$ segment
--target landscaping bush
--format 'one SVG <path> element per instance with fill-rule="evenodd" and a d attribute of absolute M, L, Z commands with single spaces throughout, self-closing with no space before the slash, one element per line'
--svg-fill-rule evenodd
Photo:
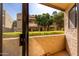
<path fill-rule="evenodd" d="M 64 34 L 64 31 L 35 31 L 33 32 L 29 32 L 29 36 L 33 36 L 44 35 L 49 35 L 60 34 Z M 19 37 L 19 34 L 21 34 L 21 32 L 5 32 L 7 33 L 3 33 L 3 37 L 5 38 L 8 37 L 6 38 L 13 37 Z"/>
<path fill-rule="evenodd" d="M 42 32 L 38 31 L 40 32 L 29 32 L 29 35 L 32 36 L 43 35 L 48 35 L 59 34 L 64 34 L 64 31 L 40 31 Z"/>
<path fill-rule="evenodd" d="M 4 34 L 3 32 L 3 37 L 8 37 L 6 38 L 13 37 L 18 37 L 20 33 L 21 35 L 21 32 L 5 32 Z"/>

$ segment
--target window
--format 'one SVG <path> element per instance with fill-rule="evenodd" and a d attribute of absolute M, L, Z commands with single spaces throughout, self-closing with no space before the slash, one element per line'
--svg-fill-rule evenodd
<path fill-rule="evenodd" d="M 18 19 L 18 21 L 21 21 L 21 19 Z"/>
<path fill-rule="evenodd" d="M 76 28 L 77 22 L 77 17 L 76 16 L 77 12 L 76 14 L 77 9 L 76 4 L 75 7 L 74 5 L 72 9 L 71 7 L 71 10 L 69 12 L 69 16 L 68 27 L 71 28 Z"/>

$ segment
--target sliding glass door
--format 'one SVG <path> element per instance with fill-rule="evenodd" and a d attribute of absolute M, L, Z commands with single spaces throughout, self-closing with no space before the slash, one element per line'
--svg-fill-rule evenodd
<path fill-rule="evenodd" d="M 20 43 L 20 38 L 21 40 L 20 36 L 22 36 L 19 34 L 22 34 L 22 4 L 20 3 L 3 3 L 3 12 L 2 10 L 3 14 L 2 15 L 3 19 L 2 24 L 2 28 L 3 34 L 2 32 L 3 36 L 3 39 L 2 37 L 3 41 L 2 44 L 3 42 L 2 46 L 3 44 L 3 49 L 2 53 L 3 51 L 3 56 L 21 56 L 22 54 L 22 45 Z"/>
<path fill-rule="evenodd" d="M 18 3 L 2 3 L 4 4 L 0 4 L 0 55 L 7 56 L 25 56 L 26 55 L 27 57 L 28 53 L 28 4 L 26 3 L 27 4 L 22 3 L 24 4 Z"/>

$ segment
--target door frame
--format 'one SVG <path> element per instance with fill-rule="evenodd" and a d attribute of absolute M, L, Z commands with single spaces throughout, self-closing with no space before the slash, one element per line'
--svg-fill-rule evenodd
<path fill-rule="evenodd" d="M 29 56 L 29 44 L 28 46 L 29 43 L 29 39 L 28 38 L 29 34 L 28 36 L 28 31 L 29 25 L 28 27 L 29 21 L 29 4 L 27 3 L 23 3 L 22 6 L 22 34 L 26 37 L 23 39 L 24 41 L 22 48 L 22 56 Z"/>
<path fill-rule="evenodd" d="M 0 3 L 0 56 L 2 56 L 2 15 L 3 9 L 2 11 L 3 7 L 2 9 L 2 3 Z"/>
<path fill-rule="evenodd" d="M 78 51 L 77 49 L 77 56 L 79 56 L 79 16 L 78 18 L 79 14 L 79 3 L 76 3 L 77 11 L 78 11 L 77 14 L 77 45 L 78 43 L 77 47 Z"/>

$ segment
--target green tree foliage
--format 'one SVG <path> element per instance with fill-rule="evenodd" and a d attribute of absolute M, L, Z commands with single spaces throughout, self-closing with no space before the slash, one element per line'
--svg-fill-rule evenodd
<path fill-rule="evenodd" d="M 15 21 L 17 20 L 13 21 L 13 26 L 16 27 L 17 25 L 17 21 Z"/>
<path fill-rule="evenodd" d="M 61 30 L 64 26 L 64 13 L 62 12 L 60 12 L 56 14 L 53 14 L 54 18 L 54 23 L 55 23 L 57 27 L 56 26 L 57 30 Z"/>
<path fill-rule="evenodd" d="M 51 14 L 53 15 L 57 15 L 57 11 L 55 11 Z"/>
<path fill-rule="evenodd" d="M 15 20 L 14 22 L 13 20 L 12 29 L 14 32 L 14 27 L 17 27 L 17 21 Z"/>
<path fill-rule="evenodd" d="M 58 14 L 55 10 L 52 14 L 52 15 L 47 14 L 49 13 L 43 13 L 42 15 L 38 15 L 34 16 L 36 17 L 36 23 L 38 24 L 39 30 L 41 27 L 41 29 L 45 31 L 45 30 L 49 30 L 50 26 L 50 25 L 54 25 L 55 23 L 55 25 L 57 29 L 57 30 L 61 30 L 64 26 L 64 13 L 62 12 L 58 12 Z"/>
<path fill-rule="evenodd" d="M 41 29 L 45 31 L 46 30 L 48 30 L 49 26 L 52 25 L 53 21 L 51 16 L 50 18 L 50 16 L 47 12 L 46 14 L 44 13 L 41 15 L 36 15 L 36 21 L 38 25 L 38 27 L 39 27 L 43 28 Z"/>

